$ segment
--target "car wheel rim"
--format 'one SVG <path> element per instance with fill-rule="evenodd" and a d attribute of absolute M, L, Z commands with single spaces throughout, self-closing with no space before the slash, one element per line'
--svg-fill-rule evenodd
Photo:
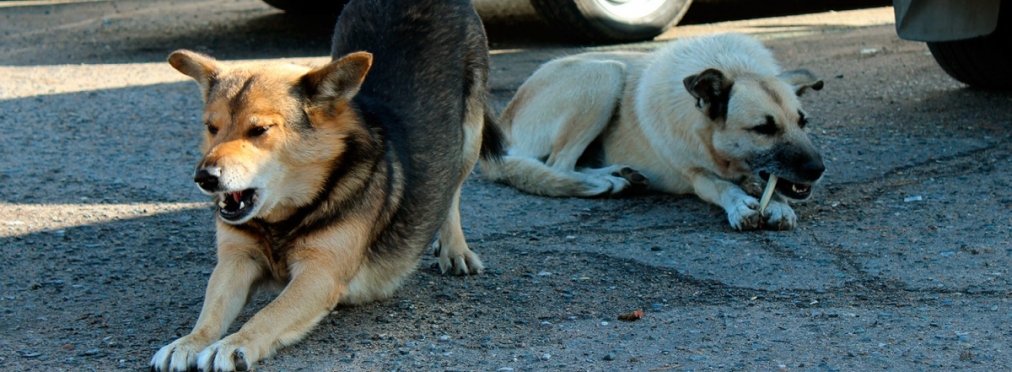
<path fill-rule="evenodd" d="M 668 0 L 595 0 L 596 3 L 604 10 L 616 18 L 625 19 L 637 19 L 649 16 L 662 7 Z"/>

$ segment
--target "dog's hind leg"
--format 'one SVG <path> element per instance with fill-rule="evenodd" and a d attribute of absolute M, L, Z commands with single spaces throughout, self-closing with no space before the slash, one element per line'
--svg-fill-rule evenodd
<path fill-rule="evenodd" d="M 625 193 L 646 191 L 649 187 L 649 180 L 640 172 L 630 167 L 622 165 L 612 165 L 599 168 L 578 168 L 577 171 L 583 173 L 622 178 L 629 182 L 629 187 L 618 191 Z"/>
<path fill-rule="evenodd" d="M 445 220 L 439 231 L 439 237 L 435 244 L 435 252 L 442 273 L 457 275 L 481 274 L 485 267 L 479 257 L 469 249 L 461 226 L 459 204 L 462 185 L 480 157 L 487 162 L 500 162 L 502 142 L 501 135 L 496 128 L 485 128 L 496 124 L 489 112 L 490 108 L 486 101 L 485 76 L 481 69 L 475 69 L 473 80 L 477 85 L 468 91 L 473 92 L 467 99 L 464 115 L 462 161 L 454 194 Z M 495 142 L 484 143 L 486 140 Z M 494 133 L 487 132 L 495 129 Z"/>
<path fill-rule="evenodd" d="M 611 171 L 589 171 L 576 168 L 576 164 L 587 148 L 608 126 L 618 108 L 625 86 L 625 65 L 619 61 L 601 60 L 564 59 L 546 64 L 525 82 L 504 112 L 501 120 L 504 127 L 509 128 L 510 152 L 499 164 L 483 163 L 483 172 L 491 179 L 504 182 L 530 193 L 551 196 L 573 196 L 590 197 L 617 194 L 630 186 L 629 180 Z"/>
<path fill-rule="evenodd" d="M 451 207 L 444 223 L 440 230 L 436 250 L 436 254 L 441 272 L 456 275 L 481 274 L 484 270 L 484 265 L 478 256 L 469 249 L 465 239 L 460 220 L 459 204 L 460 188 L 458 188 L 454 195 Z"/>

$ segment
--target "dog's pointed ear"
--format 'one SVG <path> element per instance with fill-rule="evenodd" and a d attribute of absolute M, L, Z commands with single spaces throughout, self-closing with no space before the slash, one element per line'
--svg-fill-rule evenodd
<path fill-rule="evenodd" d="M 797 69 L 783 72 L 778 75 L 777 76 L 791 86 L 797 95 L 801 96 L 806 90 L 810 88 L 817 91 L 822 89 L 824 85 L 823 81 L 818 78 L 815 74 L 806 69 Z"/>
<path fill-rule="evenodd" d="M 710 68 L 698 74 L 686 77 L 683 81 L 685 88 L 697 101 L 697 107 L 701 109 L 711 120 L 715 120 L 726 117 L 727 113 L 727 108 L 730 97 L 730 93 L 733 83 L 724 73 L 719 70 Z"/>
<path fill-rule="evenodd" d="M 358 92 L 372 64 L 372 54 L 365 52 L 356 52 L 345 56 L 324 66 L 314 69 L 303 76 L 301 83 L 312 105 L 342 104 L 353 98 Z"/>
<path fill-rule="evenodd" d="M 187 50 L 179 50 L 172 53 L 168 59 L 168 63 L 174 68 L 180 72 L 192 78 L 198 83 L 201 88 L 205 102 L 211 87 L 214 83 L 216 76 L 223 70 L 223 66 L 216 60 L 208 56 Z"/>

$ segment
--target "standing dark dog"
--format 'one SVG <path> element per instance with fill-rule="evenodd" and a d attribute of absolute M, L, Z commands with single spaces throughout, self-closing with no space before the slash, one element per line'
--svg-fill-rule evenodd
<path fill-rule="evenodd" d="M 360 303 L 389 296 L 416 267 L 421 254 L 439 232 L 437 253 L 442 271 L 460 275 L 481 273 L 482 261 L 467 247 L 461 227 L 458 204 L 461 186 L 480 155 L 487 160 L 502 155 L 501 135 L 493 124 L 487 102 L 488 50 L 482 25 L 469 0 L 356 0 L 347 5 L 336 26 L 331 64 L 315 69 L 279 63 L 265 63 L 229 66 L 188 50 L 172 53 L 168 63 L 200 84 L 205 102 L 204 119 L 207 129 L 204 156 L 196 168 L 194 182 L 217 202 L 217 265 L 210 278 L 202 311 L 192 332 L 162 348 L 151 360 L 152 371 L 181 371 L 194 368 L 219 371 L 245 370 L 283 346 L 297 342 L 338 303 Z M 265 287 L 283 288 L 278 297 L 232 335 L 222 337 L 256 289 Z"/>

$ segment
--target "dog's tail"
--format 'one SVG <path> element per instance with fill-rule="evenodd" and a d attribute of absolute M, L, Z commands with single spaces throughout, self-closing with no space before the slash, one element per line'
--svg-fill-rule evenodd
<path fill-rule="evenodd" d="M 531 194 L 555 197 L 601 197 L 615 194 L 627 185 L 618 185 L 604 178 L 594 177 L 578 172 L 558 172 L 538 159 L 524 156 L 505 155 L 498 161 L 482 161 L 481 166 L 482 175 L 487 179 L 512 186 L 520 190 Z"/>
<path fill-rule="evenodd" d="M 504 133 L 498 123 L 498 119 L 494 114 L 494 110 L 491 104 L 487 103 L 485 108 L 484 117 L 484 122 L 482 130 L 482 139 L 480 151 L 480 157 L 482 164 L 489 162 L 499 162 L 506 153 L 506 149 L 507 145 Z"/>

